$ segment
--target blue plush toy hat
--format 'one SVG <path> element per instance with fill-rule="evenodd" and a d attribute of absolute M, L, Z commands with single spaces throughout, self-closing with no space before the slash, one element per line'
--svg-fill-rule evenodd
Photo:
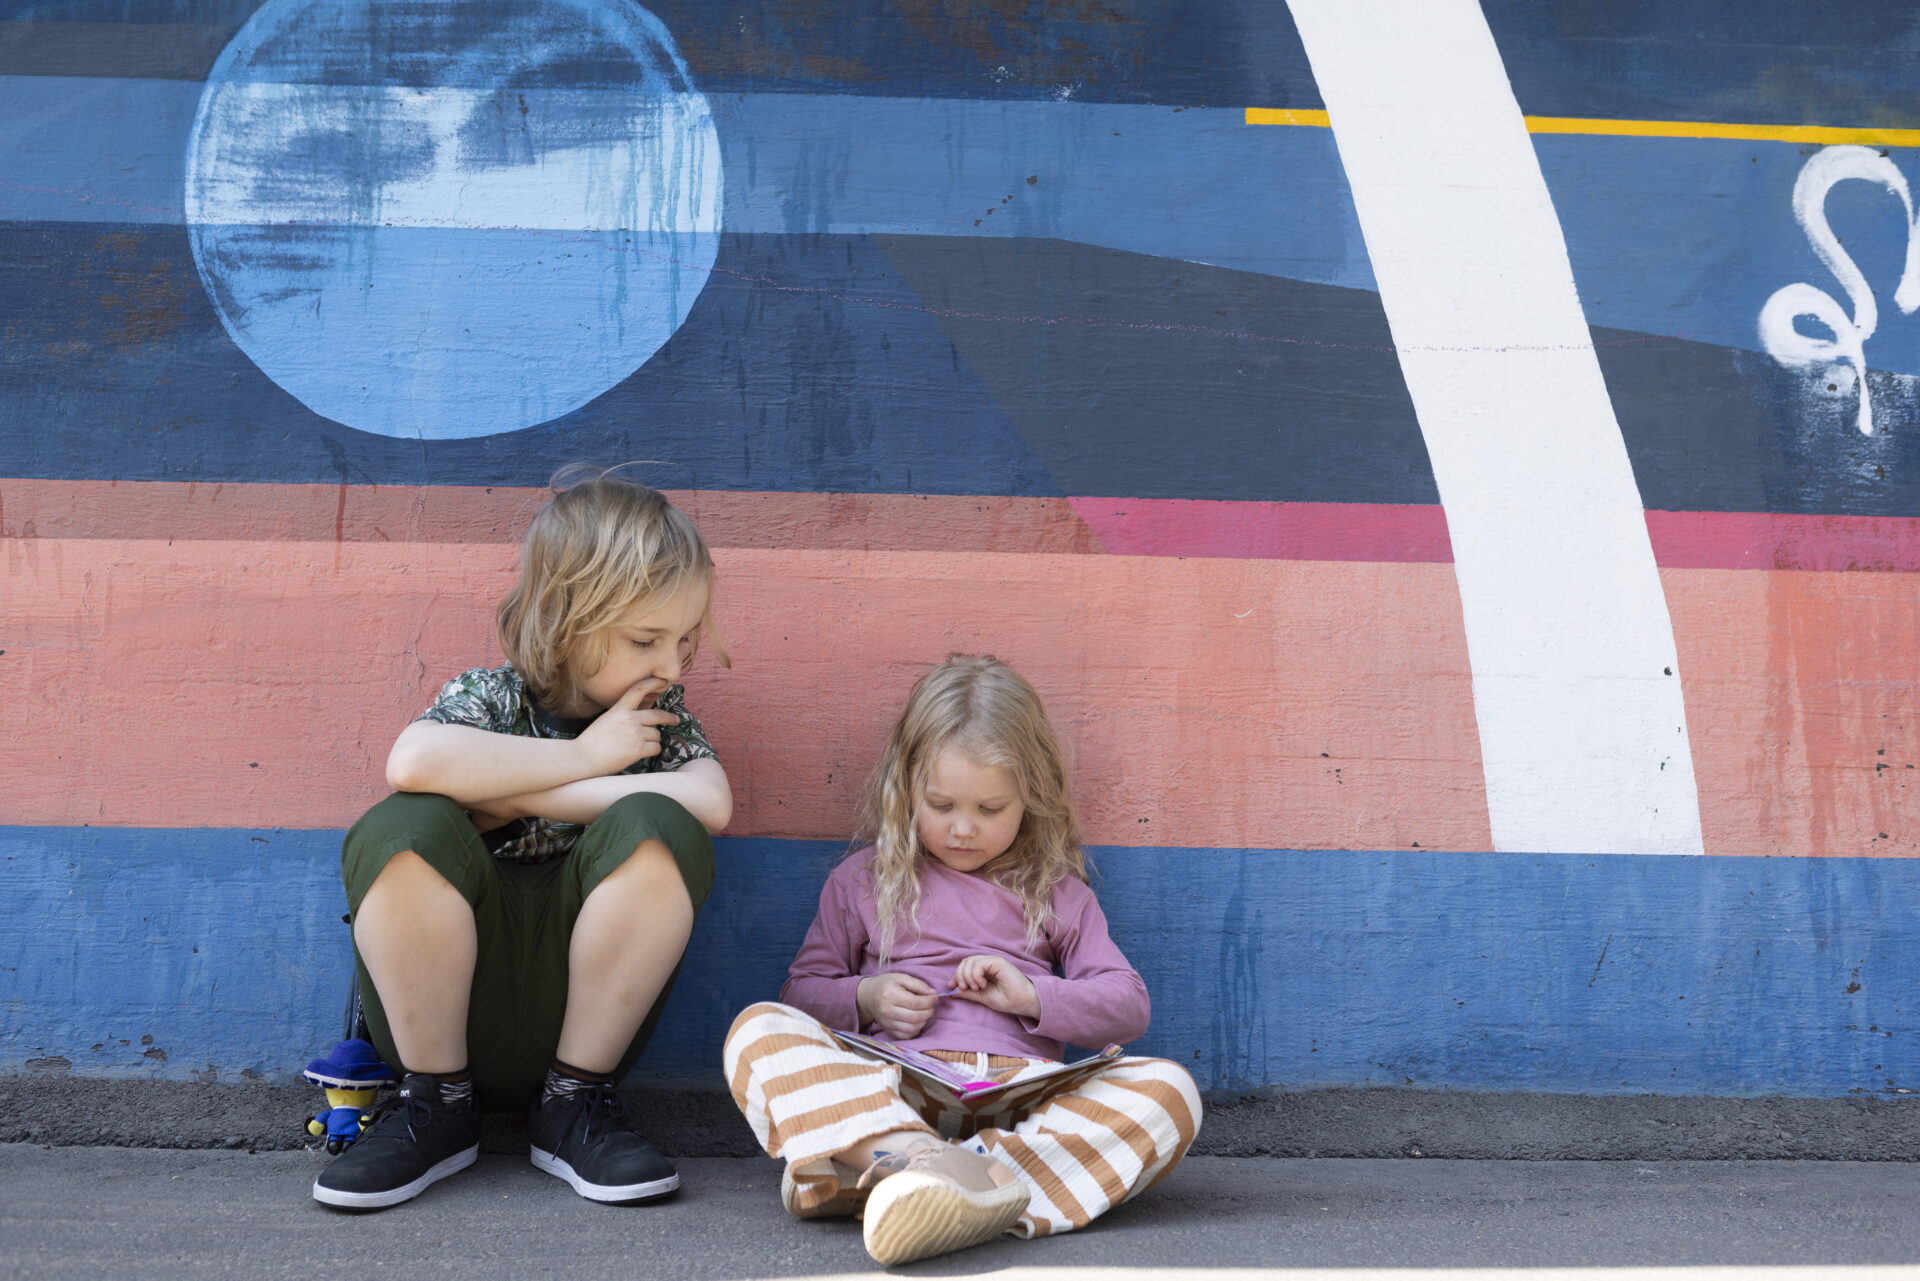
<path fill-rule="evenodd" d="M 324 1057 L 311 1061 L 302 1074 L 306 1079 L 321 1086 L 340 1089 L 371 1088 L 392 1083 L 396 1079 L 373 1046 L 366 1041 L 357 1038 L 340 1042 Z"/>

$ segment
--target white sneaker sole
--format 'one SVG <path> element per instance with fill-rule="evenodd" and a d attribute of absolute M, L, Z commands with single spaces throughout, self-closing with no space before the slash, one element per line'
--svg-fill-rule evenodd
<path fill-rule="evenodd" d="M 477 1142 L 473 1147 L 457 1153 L 434 1165 L 413 1181 L 395 1188 L 376 1192 L 354 1192 L 325 1187 L 317 1179 L 311 1192 L 315 1200 L 333 1207 L 351 1209 L 375 1209 L 388 1207 L 411 1199 L 439 1180 L 472 1166 L 477 1159 L 479 1148 Z"/>
<path fill-rule="evenodd" d="M 884 1265 L 900 1264 L 981 1244 L 1003 1233 L 1016 1222 L 1029 1204 L 1029 1188 L 1017 1181 L 987 1193 L 971 1192 L 948 1180 L 911 1170 L 884 1178 L 867 1199 L 862 1236 L 870 1256 Z"/>
<path fill-rule="evenodd" d="M 602 1203 L 625 1203 L 648 1200 L 668 1195 L 678 1189 L 681 1181 L 677 1172 L 663 1179 L 627 1185 L 603 1185 L 591 1183 L 578 1174 L 567 1162 L 536 1147 L 530 1149 L 531 1162 L 536 1167 L 565 1181 L 582 1197 Z"/>

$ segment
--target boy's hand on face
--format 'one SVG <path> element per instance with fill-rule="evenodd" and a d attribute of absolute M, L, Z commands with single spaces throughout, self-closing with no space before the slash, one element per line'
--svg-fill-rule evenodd
<path fill-rule="evenodd" d="M 997 1011 L 1029 1019 L 1039 1019 L 1041 1011 L 1037 990 L 1029 978 L 1005 958 L 987 955 L 976 955 L 964 959 L 956 968 L 953 983 L 955 997 L 979 1003 Z"/>
<path fill-rule="evenodd" d="M 939 995 L 923 981 L 908 974 L 889 972 L 862 979 L 856 990 L 856 1002 L 862 1025 L 877 1023 L 888 1036 L 896 1040 L 906 1040 L 918 1035 L 929 1020 Z"/>
<path fill-rule="evenodd" d="M 620 773 L 637 761 L 658 755 L 661 750 L 660 727 L 679 724 L 678 715 L 641 705 L 642 701 L 669 688 L 666 682 L 651 678 L 637 683 L 595 719 L 575 740 L 593 767 L 593 777 Z"/>

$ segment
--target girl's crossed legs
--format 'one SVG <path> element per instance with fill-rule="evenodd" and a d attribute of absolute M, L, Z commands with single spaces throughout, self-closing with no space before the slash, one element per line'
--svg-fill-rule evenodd
<path fill-rule="evenodd" d="M 1013 1111 L 945 1109 L 919 1092 L 897 1066 L 848 1050 L 817 1020 L 791 1007 L 771 1002 L 752 1005 L 737 1018 L 727 1038 L 723 1061 L 730 1090 L 766 1152 L 788 1160 L 789 1207 L 799 1218 L 856 1211 L 860 1191 L 842 1186 L 846 1169 L 859 1166 L 876 1137 L 903 1132 L 966 1140 L 1010 1168 L 1031 1193 L 1027 1209 L 1009 1231 L 1024 1238 L 1072 1231 L 1157 1182 L 1176 1166 L 1197 1134 L 1202 1112 L 1197 1090 L 1186 1071 L 1168 1060 L 1129 1057 L 1113 1060 L 1096 1075 L 1049 1094 L 1044 1087 Z M 990 1056 L 987 1066 L 995 1079 L 1006 1080 L 1039 1062 Z"/>

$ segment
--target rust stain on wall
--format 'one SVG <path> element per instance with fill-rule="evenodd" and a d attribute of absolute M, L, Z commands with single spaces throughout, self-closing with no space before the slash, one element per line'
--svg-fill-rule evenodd
<path fill-rule="evenodd" d="M 111 232 L 95 238 L 93 249 L 103 285 L 93 296 L 105 326 L 100 337 L 106 345 L 122 347 L 166 340 L 185 324 L 186 293 L 171 260 L 142 261 L 140 236 L 125 232 Z"/>

